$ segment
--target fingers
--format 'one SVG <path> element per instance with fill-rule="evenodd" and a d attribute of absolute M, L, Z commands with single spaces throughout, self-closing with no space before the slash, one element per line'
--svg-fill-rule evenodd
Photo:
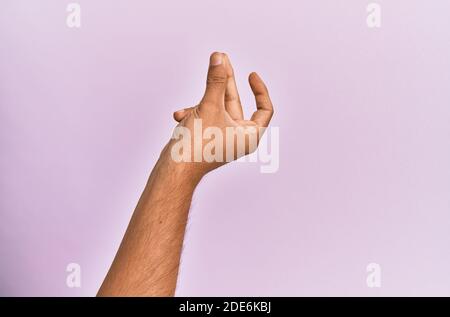
<path fill-rule="evenodd" d="M 204 96 L 198 108 L 200 110 L 206 107 L 224 107 L 232 119 L 239 121 L 243 120 L 243 113 L 231 63 L 227 55 L 222 53 L 215 52 L 211 55 L 207 78 L 207 83 Z M 269 96 L 267 88 L 261 78 L 255 73 L 251 73 L 249 77 L 249 82 L 252 90 L 255 97 L 257 110 L 253 114 L 250 120 L 260 127 L 267 127 L 273 115 L 273 106 Z M 179 122 L 183 120 L 193 107 L 174 112 L 174 119 Z"/>
<path fill-rule="evenodd" d="M 262 80 L 257 74 L 252 72 L 249 77 L 249 82 L 252 90 L 255 97 L 257 110 L 252 114 L 251 120 L 255 122 L 259 127 L 267 127 L 272 117 L 273 113 L 273 106 L 269 96 L 267 88 Z"/>
<path fill-rule="evenodd" d="M 173 113 L 173 117 L 177 122 L 181 122 L 194 107 L 190 107 L 186 108 L 176 111 Z"/>
<path fill-rule="evenodd" d="M 232 119 L 237 120 L 243 120 L 243 112 L 240 100 L 234 75 L 234 71 L 231 64 L 229 57 L 224 53 L 224 63 L 226 71 L 227 77 L 227 85 L 225 95 L 225 108 L 228 113 Z"/>
<path fill-rule="evenodd" d="M 224 100 L 227 83 L 227 77 L 226 70 L 224 64 L 224 54 L 215 52 L 211 55 L 210 59 L 210 63 L 207 77 L 207 81 L 206 90 L 203 98 L 201 104 L 211 105 L 218 106 L 224 105 Z M 199 107 L 202 108 L 202 105 Z"/>

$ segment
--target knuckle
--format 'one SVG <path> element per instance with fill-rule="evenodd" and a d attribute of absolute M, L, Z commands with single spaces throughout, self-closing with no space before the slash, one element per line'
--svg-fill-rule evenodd
<path fill-rule="evenodd" d="M 225 94 L 225 101 L 229 102 L 234 101 L 240 102 L 239 97 L 234 94 L 229 94 L 231 93 L 227 90 Z"/>
<path fill-rule="evenodd" d="M 209 74 L 207 78 L 207 84 L 222 84 L 226 83 L 226 76 L 222 74 Z"/>

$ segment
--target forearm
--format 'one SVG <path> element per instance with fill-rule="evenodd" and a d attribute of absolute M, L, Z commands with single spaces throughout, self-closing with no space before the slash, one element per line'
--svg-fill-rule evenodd
<path fill-rule="evenodd" d="M 161 155 L 150 176 L 147 184 L 135 210 L 117 254 L 104 282 L 99 291 L 98 296 L 169 296 L 174 295 L 183 240 L 190 205 L 194 189 L 201 178 L 185 165 L 181 163 L 175 163 L 170 157 L 166 148 Z"/>
<path fill-rule="evenodd" d="M 194 190 L 203 175 L 226 163 L 226 158 L 236 159 L 255 150 L 250 144 L 256 145 L 264 130 L 268 125 L 273 113 L 273 109 L 266 86 L 256 72 L 249 75 L 249 83 L 255 96 L 257 109 L 249 120 L 244 119 L 233 71 L 228 56 L 218 52 L 211 54 L 204 96 L 198 105 L 174 112 L 174 118 L 178 123 L 172 139 L 162 152 L 161 156 L 151 174 L 128 227 L 123 240 L 111 267 L 99 291 L 98 296 L 169 296 L 174 295 L 185 229 L 190 205 Z M 237 131 L 245 131 L 244 142 L 234 143 Z M 203 138 L 208 139 L 211 143 L 203 145 Z M 171 154 L 175 155 L 177 163 L 173 160 Z M 228 137 L 230 129 L 233 133 Z"/>

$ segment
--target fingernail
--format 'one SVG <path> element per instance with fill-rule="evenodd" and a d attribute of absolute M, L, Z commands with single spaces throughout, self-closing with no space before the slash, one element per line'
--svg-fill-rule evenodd
<path fill-rule="evenodd" d="M 213 53 L 211 56 L 210 61 L 210 65 L 212 66 L 216 66 L 222 64 L 222 54 L 220 53 Z"/>

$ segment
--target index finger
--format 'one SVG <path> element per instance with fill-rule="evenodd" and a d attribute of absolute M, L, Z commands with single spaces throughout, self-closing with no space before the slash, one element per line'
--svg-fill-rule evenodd
<path fill-rule="evenodd" d="M 253 72 L 249 77 L 249 82 L 252 90 L 255 97 L 257 110 L 252 114 L 251 120 L 255 122 L 259 127 L 267 127 L 272 117 L 274 112 L 272 103 L 266 86 L 262 80 L 257 74 Z"/>

